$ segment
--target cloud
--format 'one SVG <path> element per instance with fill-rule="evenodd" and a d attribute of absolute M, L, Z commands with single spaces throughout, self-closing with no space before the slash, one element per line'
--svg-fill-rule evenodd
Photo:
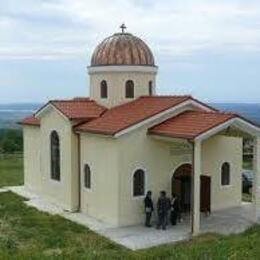
<path fill-rule="evenodd" d="M 51 1 L 29 0 L 25 1 L 15 0 L 10 0 L 0 4 L 0 58 L 27 58 L 31 59 L 48 58 L 78 58 L 84 55 L 90 55 L 97 43 L 107 36 L 117 31 L 120 24 L 124 21 L 129 28 L 128 30 L 139 36 L 149 43 L 156 55 L 166 60 L 178 57 L 193 55 L 200 52 L 227 53 L 231 52 L 255 54 L 260 51 L 260 4 L 256 1 L 242 1 L 236 0 L 232 1 L 216 0 L 209 1 L 205 0 L 181 0 L 167 1 L 116 0 L 112 1 L 106 0 L 87 1 L 83 0 L 61 0 Z"/>

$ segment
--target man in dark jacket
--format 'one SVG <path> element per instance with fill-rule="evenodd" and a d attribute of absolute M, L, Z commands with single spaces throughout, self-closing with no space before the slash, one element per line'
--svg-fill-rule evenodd
<path fill-rule="evenodd" d="M 146 227 L 152 227 L 151 222 L 152 212 L 153 214 L 154 208 L 152 198 L 152 192 L 150 191 L 148 191 L 144 200 L 145 212 L 146 215 L 145 224 Z"/>
<path fill-rule="evenodd" d="M 168 212 L 170 208 L 170 201 L 168 197 L 167 199 L 166 193 L 165 191 L 161 191 L 160 194 L 160 196 L 157 203 L 158 216 L 158 220 L 157 229 L 160 229 L 162 227 L 163 230 L 167 230 L 166 229 L 167 222 Z"/>

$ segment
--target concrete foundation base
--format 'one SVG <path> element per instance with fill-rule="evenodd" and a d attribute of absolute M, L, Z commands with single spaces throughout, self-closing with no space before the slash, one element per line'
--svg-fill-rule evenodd
<path fill-rule="evenodd" d="M 184 217 L 184 221 L 176 226 L 169 226 L 166 231 L 156 230 L 154 227 L 150 228 L 146 228 L 142 226 L 117 227 L 113 227 L 81 213 L 75 213 L 65 212 L 62 208 L 47 201 L 32 192 L 28 191 L 22 186 L 15 187 L 10 187 L 3 189 L 3 192 L 8 190 L 28 199 L 25 203 L 30 206 L 34 207 L 41 211 L 47 212 L 50 214 L 56 214 L 82 225 L 115 242 L 133 250 L 142 249 L 165 244 L 173 243 L 185 240 L 191 239 L 191 231 L 190 218 L 188 215 Z M 218 233 L 226 235 L 229 234 L 242 232 L 254 224 L 252 220 L 253 205 L 250 203 L 242 203 L 241 207 L 231 208 L 212 213 L 210 216 L 205 216 L 201 213 L 201 228 L 200 233 Z"/>

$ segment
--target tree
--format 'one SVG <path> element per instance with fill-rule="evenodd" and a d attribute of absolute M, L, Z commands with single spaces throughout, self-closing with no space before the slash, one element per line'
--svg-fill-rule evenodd
<path fill-rule="evenodd" d="M 23 144 L 22 131 L 18 129 L 5 129 L 0 131 L 0 152 L 5 153 L 9 153 L 22 152 L 23 148 Z"/>

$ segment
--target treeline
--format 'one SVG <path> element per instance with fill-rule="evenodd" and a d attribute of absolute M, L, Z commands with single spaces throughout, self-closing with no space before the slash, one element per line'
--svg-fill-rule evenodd
<path fill-rule="evenodd" d="M 0 154 L 3 153 L 9 153 L 7 154 L 14 153 L 18 153 L 23 151 L 23 142 L 22 131 L 19 129 L 0 129 Z"/>

